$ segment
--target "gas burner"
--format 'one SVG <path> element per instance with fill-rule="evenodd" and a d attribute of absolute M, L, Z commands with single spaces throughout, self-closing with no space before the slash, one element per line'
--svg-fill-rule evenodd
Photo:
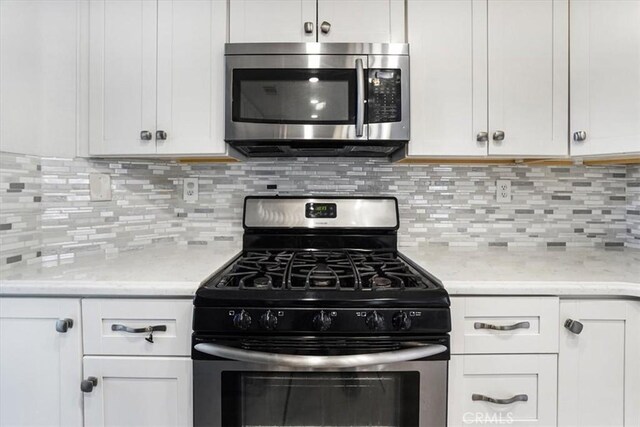
<path fill-rule="evenodd" d="M 254 279 L 253 282 L 254 287 L 259 288 L 265 288 L 271 286 L 272 282 L 272 280 L 270 276 L 262 276 Z"/>
<path fill-rule="evenodd" d="M 291 272 L 289 278 L 289 287 L 292 289 L 330 289 L 355 288 L 357 283 L 356 276 L 351 263 L 346 253 L 342 251 L 333 252 L 317 251 L 303 251 L 295 253 L 291 265 Z"/>
<path fill-rule="evenodd" d="M 370 280 L 372 287 L 381 288 L 388 288 L 392 286 L 392 280 L 386 277 L 379 276 L 375 275 L 377 276 L 373 276 Z"/>
<path fill-rule="evenodd" d="M 248 289 L 275 289 L 282 288 L 287 267 L 293 252 L 283 251 L 278 253 L 264 252 L 248 252 L 238 260 L 220 280 L 215 288 Z"/>

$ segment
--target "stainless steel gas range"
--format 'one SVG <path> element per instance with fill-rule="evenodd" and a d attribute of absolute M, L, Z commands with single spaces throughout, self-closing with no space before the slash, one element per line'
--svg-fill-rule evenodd
<path fill-rule="evenodd" d="M 245 199 L 243 253 L 200 286 L 195 297 L 193 345 L 195 426 L 446 426 L 447 377 L 450 323 L 449 298 L 440 281 L 397 253 L 398 206 L 396 198 L 298 197 L 250 197 Z"/>

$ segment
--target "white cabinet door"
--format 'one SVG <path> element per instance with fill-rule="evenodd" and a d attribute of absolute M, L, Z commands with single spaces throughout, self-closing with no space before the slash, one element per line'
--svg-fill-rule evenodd
<path fill-rule="evenodd" d="M 576 300 L 564 300 L 560 302 L 561 322 L 570 319 L 581 322 L 584 326 L 581 334 L 575 334 L 562 327 L 560 337 L 559 360 L 559 411 L 558 426 L 640 426 L 640 301 Z"/>
<path fill-rule="evenodd" d="M 77 119 L 77 59 L 78 31 L 78 3 L 66 0 L 40 0 L 36 1 L 2 0 L 0 4 L 0 146 L 2 151 L 30 154 L 41 156 L 74 157 L 76 153 Z"/>
<path fill-rule="evenodd" d="M 640 1 L 626 0 L 576 0 L 571 2 L 571 141 L 571 155 L 589 155 L 640 152 Z M 578 141 L 573 140 L 573 132 L 586 131 L 586 140 Z"/>
<path fill-rule="evenodd" d="M 453 355 L 450 362 L 449 373 L 449 390 L 448 395 L 449 403 L 448 426 L 453 427 L 472 425 L 508 425 L 550 427 L 556 426 L 557 386 L 557 355 L 553 354 L 501 355 Z"/>
<path fill-rule="evenodd" d="M 80 388 L 82 369 L 81 327 L 80 320 L 80 301 L 76 299 L 0 298 L 0 426 L 54 426 L 69 427 L 82 425 L 82 395 Z M 66 318 L 73 320 L 73 326 L 65 332 L 57 332 L 56 321 Z"/>
<path fill-rule="evenodd" d="M 156 59 L 157 1 L 141 0 L 94 0 L 89 2 L 90 12 L 89 68 L 90 92 L 90 117 L 89 134 L 91 155 L 144 154 L 156 153 L 155 138 L 141 140 L 141 131 L 150 131 L 154 137 L 156 126 Z"/>
<path fill-rule="evenodd" d="M 551 156 L 568 155 L 568 0 L 488 0 L 489 134 L 489 154 L 515 156 Z M 499 132 L 504 132 L 504 140 L 499 141 Z"/>
<path fill-rule="evenodd" d="M 182 357 L 173 358 L 165 357 L 96 357 L 86 356 L 84 360 L 84 377 L 97 377 L 97 384 L 90 393 L 84 393 L 84 407 L 85 427 L 98 426 L 135 427 L 191 426 L 193 422 L 192 409 L 192 362 L 190 358 Z"/>
<path fill-rule="evenodd" d="M 487 131 L 487 83 L 486 2 L 475 0 L 452 1 L 448 0 L 407 0 L 407 35 L 411 48 L 411 140 L 408 146 L 410 156 L 486 156 L 488 143 L 476 141 L 478 133 Z"/>
<path fill-rule="evenodd" d="M 404 2 L 400 0 L 318 0 L 318 42 L 378 43 L 404 43 Z M 323 23 L 328 23 L 330 27 L 327 32 L 322 30 Z"/>
<path fill-rule="evenodd" d="M 316 0 L 230 0 L 229 7 L 230 43 L 256 42 L 316 42 Z M 308 21 L 314 27 L 310 33 L 305 32 L 305 25 Z"/>
<path fill-rule="evenodd" d="M 225 153 L 224 132 L 224 44 L 226 40 L 226 29 L 227 9 L 225 1 L 179 0 L 158 0 L 158 11 L 157 129 L 167 132 L 167 140 L 156 139 L 157 154 L 206 154 Z"/>

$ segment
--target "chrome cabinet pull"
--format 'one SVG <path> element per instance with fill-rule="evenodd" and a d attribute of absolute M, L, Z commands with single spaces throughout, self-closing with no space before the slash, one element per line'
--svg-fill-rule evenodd
<path fill-rule="evenodd" d="M 476 137 L 477 142 L 487 142 L 488 140 L 488 132 L 486 132 L 482 131 L 484 132 L 479 132 Z"/>
<path fill-rule="evenodd" d="M 501 326 L 489 324 L 488 323 L 476 322 L 474 324 L 474 329 L 487 329 L 504 331 L 508 331 L 518 329 L 530 329 L 530 322 L 525 321 L 509 325 Z"/>
<path fill-rule="evenodd" d="M 55 328 L 57 332 L 61 333 L 65 333 L 69 330 L 68 329 L 72 328 L 74 323 L 72 319 L 66 318 L 64 319 L 60 319 L 56 321 L 56 323 Z"/>
<path fill-rule="evenodd" d="M 577 142 L 581 142 L 586 140 L 587 136 L 587 135 L 586 131 L 577 131 L 573 133 L 573 140 Z"/>
<path fill-rule="evenodd" d="M 356 118 L 356 137 L 362 137 L 363 135 L 364 124 L 365 106 L 365 81 L 363 60 L 359 58 L 355 60 L 356 68 L 356 85 L 357 93 Z"/>
<path fill-rule="evenodd" d="M 583 329 L 584 325 L 580 322 L 575 320 L 570 319 L 566 319 L 564 326 L 567 329 L 571 332 L 577 335 L 581 333 Z"/>
<path fill-rule="evenodd" d="M 323 34 L 327 34 L 329 33 L 331 28 L 331 24 L 328 22 L 327 21 L 323 21 L 320 26 L 321 30 Z"/>
<path fill-rule="evenodd" d="M 140 139 L 144 141 L 148 141 L 152 139 L 152 134 L 150 131 L 144 130 L 140 132 Z"/>
<path fill-rule="evenodd" d="M 519 394 L 507 399 L 497 399 L 493 398 L 480 394 L 472 394 L 472 401 L 484 401 L 492 403 L 500 404 L 504 405 L 513 403 L 519 401 L 525 402 L 528 401 L 528 394 Z"/>
<path fill-rule="evenodd" d="M 92 392 L 93 388 L 98 385 L 98 380 L 96 377 L 90 376 L 85 380 L 81 381 L 81 391 L 88 393 Z"/>
<path fill-rule="evenodd" d="M 113 331 L 118 331 L 130 333 L 149 333 L 149 336 L 144 338 L 148 342 L 153 343 L 153 332 L 160 331 L 167 331 L 167 325 L 160 325 L 150 326 L 139 328 L 135 328 L 129 327 L 125 325 L 119 324 L 112 324 L 111 329 Z"/>
<path fill-rule="evenodd" d="M 292 368 L 315 368 L 319 369 L 334 368 L 350 368 L 382 364 L 399 363 L 434 356 L 447 351 L 447 347 L 439 344 L 430 344 L 397 350 L 373 353 L 346 355 L 324 356 L 271 353 L 248 350 L 210 343 L 199 343 L 194 346 L 194 350 L 207 354 L 227 359 L 244 362 L 282 366 Z"/>
<path fill-rule="evenodd" d="M 505 137 L 505 135 L 504 131 L 499 130 L 494 132 L 492 137 L 494 141 L 503 141 Z"/>
<path fill-rule="evenodd" d="M 313 32 L 314 25 L 312 22 L 308 21 L 304 23 L 304 32 L 307 34 L 312 34 Z"/>
<path fill-rule="evenodd" d="M 157 132 L 156 130 L 156 140 L 166 140 L 167 138 L 167 132 L 162 130 L 158 130 Z"/>

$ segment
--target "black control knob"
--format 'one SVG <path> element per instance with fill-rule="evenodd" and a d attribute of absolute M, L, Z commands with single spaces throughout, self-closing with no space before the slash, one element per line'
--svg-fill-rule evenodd
<path fill-rule="evenodd" d="M 324 311 L 319 311 L 321 312 L 315 315 L 313 321 L 313 325 L 317 331 L 325 331 L 329 329 L 331 325 L 332 321 L 331 317 Z"/>
<path fill-rule="evenodd" d="M 395 313 L 392 319 L 392 324 L 394 328 L 399 331 L 402 330 L 409 330 L 411 327 L 411 319 L 404 310 L 399 312 Z"/>
<path fill-rule="evenodd" d="M 234 326 L 242 330 L 246 330 L 250 327 L 252 320 L 250 315 L 244 310 L 242 310 L 234 316 L 233 321 Z"/>
<path fill-rule="evenodd" d="M 366 324 L 370 330 L 378 330 L 383 329 L 384 325 L 384 319 L 380 314 L 375 311 L 368 313 L 366 317 Z"/>
<path fill-rule="evenodd" d="M 263 314 L 260 318 L 260 323 L 263 328 L 269 330 L 274 330 L 276 327 L 278 322 L 278 318 L 270 311 L 272 310 L 269 310 Z"/>

